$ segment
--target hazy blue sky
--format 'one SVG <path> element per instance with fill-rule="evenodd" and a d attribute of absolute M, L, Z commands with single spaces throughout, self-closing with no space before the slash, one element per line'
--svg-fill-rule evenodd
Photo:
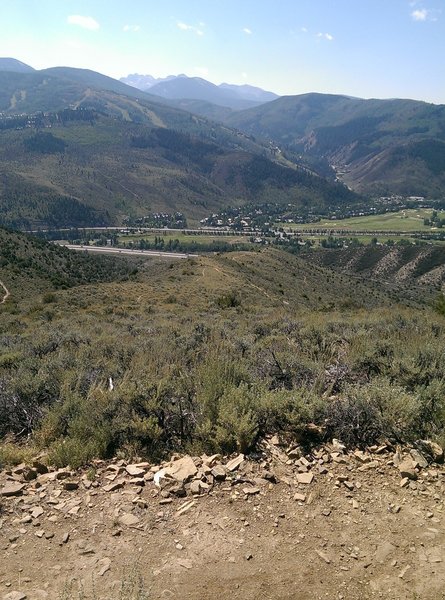
<path fill-rule="evenodd" d="M 190 76 L 201 76 L 213 82 L 248 83 L 283 94 L 297 94 L 312 91 L 346 94 L 363 97 L 407 97 L 445 104 L 445 0 L 127 0 L 0 0 L 1 35 L 0 56 L 11 56 L 38 68 L 63 65 L 89 68 L 117 78 L 135 72 L 157 76 L 184 73 Z"/>

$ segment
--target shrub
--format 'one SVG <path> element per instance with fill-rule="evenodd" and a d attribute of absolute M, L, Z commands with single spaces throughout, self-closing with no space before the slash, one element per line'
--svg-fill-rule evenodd
<path fill-rule="evenodd" d="M 320 422 L 322 417 L 325 401 L 318 395 L 312 391 L 304 389 L 297 390 L 275 390 L 262 393 L 259 399 L 258 415 L 260 430 L 263 435 L 277 432 L 281 432 L 291 438 L 298 437 L 307 423 L 316 422 Z"/>
<path fill-rule="evenodd" d="M 445 295 L 441 292 L 436 299 L 435 304 L 434 302 L 434 307 L 437 312 L 442 315 L 445 315 Z"/>
<path fill-rule="evenodd" d="M 236 291 L 230 291 L 220 296 L 216 300 L 216 304 L 219 308 L 223 309 L 236 307 L 240 305 L 241 303 L 240 299 Z"/>
<path fill-rule="evenodd" d="M 219 412 L 216 425 L 215 438 L 217 446 L 225 453 L 230 453 L 235 451 L 246 453 L 252 448 L 256 440 L 259 430 L 257 393 L 255 389 L 250 388 L 247 384 L 243 383 L 236 387 L 227 388 L 219 402 Z"/>
<path fill-rule="evenodd" d="M 57 295 L 52 292 L 47 292 L 43 294 L 42 299 L 42 303 L 45 304 L 55 303 L 57 300 Z"/>
<path fill-rule="evenodd" d="M 325 411 L 326 429 L 329 438 L 335 437 L 340 439 L 349 446 L 359 445 L 364 446 L 376 443 L 386 438 L 397 442 L 414 440 L 425 433 L 422 423 L 423 405 L 418 395 L 409 393 L 401 387 L 393 384 L 386 378 L 377 378 L 367 385 L 363 386 L 347 386 L 342 396 L 328 404 Z"/>
<path fill-rule="evenodd" d="M 22 446 L 10 442 L 6 442 L 0 445 L 0 469 L 13 465 L 17 465 L 23 462 L 29 462 L 36 453 L 35 447 Z"/>

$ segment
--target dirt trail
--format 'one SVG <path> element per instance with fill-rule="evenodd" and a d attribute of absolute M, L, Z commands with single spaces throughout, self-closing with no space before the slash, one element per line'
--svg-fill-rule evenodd
<path fill-rule="evenodd" d="M 77 588 L 83 587 L 85 600 L 118 600 L 123 582 L 135 581 L 135 569 L 143 578 L 146 595 L 123 596 L 137 598 L 209 600 L 214 598 L 328 600 L 443 600 L 445 596 L 445 538 L 444 517 L 445 467 L 432 464 L 423 469 L 415 468 L 417 479 L 404 480 L 395 464 L 397 453 L 341 453 L 331 447 L 298 459 L 277 447 L 259 462 L 244 461 L 231 472 L 225 460 L 211 463 L 205 458 L 184 458 L 194 474 L 184 488 L 167 479 L 167 487 L 155 485 L 152 475 L 162 466 L 127 465 L 123 461 L 97 462 L 93 472 L 69 472 L 67 468 L 40 475 L 28 482 L 30 470 L 22 465 L 16 470 L 0 472 L 1 511 L 0 516 L 0 599 L 14 591 L 22 593 L 29 600 L 48 598 L 78 599 Z M 13 486 L 22 486 L 17 496 L 4 496 Z M 162 467 L 175 469 L 176 460 Z M 187 497 L 177 497 L 182 488 Z M 61 596 L 63 588 L 73 590 Z"/>
<path fill-rule="evenodd" d="M 8 298 L 9 296 L 10 298 L 10 293 L 9 291 L 3 282 L 0 279 L 0 285 L 3 289 L 5 293 L 0 303 L 1 304 L 5 303 Z"/>

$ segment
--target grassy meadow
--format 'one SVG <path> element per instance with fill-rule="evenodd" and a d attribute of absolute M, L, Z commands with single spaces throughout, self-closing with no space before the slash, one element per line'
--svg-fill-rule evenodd
<path fill-rule="evenodd" d="M 353 217 L 340 220 L 321 220 L 316 223 L 292 224 L 286 225 L 286 229 L 298 230 L 325 229 L 368 231 L 384 232 L 388 231 L 403 232 L 420 232 L 433 231 L 438 229 L 430 226 L 424 225 L 424 219 L 430 219 L 434 209 L 424 208 L 420 209 L 409 209 L 396 212 L 358 217 Z M 445 219 L 445 212 L 438 212 L 439 219 Z"/>
<path fill-rule="evenodd" d="M 156 238 L 162 238 L 167 245 L 170 240 L 177 240 L 181 243 L 187 243 L 206 244 L 214 242 L 225 242 L 232 245 L 249 243 L 249 236 L 235 235 L 191 234 L 186 233 L 181 230 L 176 231 L 168 231 L 160 233 L 126 234 L 119 234 L 118 241 L 119 241 L 119 245 L 126 246 L 130 243 L 136 243 L 143 240 L 153 244 Z"/>

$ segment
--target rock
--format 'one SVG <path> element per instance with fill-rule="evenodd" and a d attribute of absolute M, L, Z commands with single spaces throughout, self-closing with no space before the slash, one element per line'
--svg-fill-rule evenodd
<path fill-rule="evenodd" d="M 44 512 L 43 508 L 40 506 L 36 506 L 31 512 L 31 516 L 34 520 L 35 519 L 41 516 Z"/>
<path fill-rule="evenodd" d="M 173 495 L 180 498 L 186 497 L 187 493 L 183 483 L 175 480 L 163 480 L 162 491 L 161 493 L 166 497 Z"/>
<path fill-rule="evenodd" d="M 417 450 L 416 449 L 412 449 L 411 451 L 410 449 L 410 454 L 413 460 L 417 463 L 419 467 L 423 468 L 427 468 L 429 463 L 428 462 L 426 458 Z"/>
<path fill-rule="evenodd" d="M 165 470 L 165 474 L 173 478 L 178 482 L 184 484 L 191 480 L 197 472 L 197 468 L 194 463 L 190 456 L 186 456 L 173 462 L 171 466 L 167 467 Z"/>
<path fill-rule="evenodd" d="M 398 468 L 402 477 L 403 478 L 407 478 L 411 480 L 417 480 L 418 476 L 416 471 L 415 470 L 413 461 L 410 459 L 405 459 L 399 464 Z"/>
<path fill-rule="evenodd" d="M 346 446 L 339 440 L 334 438 L 332 441 L 332 445 L 335 451 L 338 452 L 342 453 L 346 450 Z"/>
<path fill-rule="evenodd" d="M 17 591 L 12 591 L 3 596 L 3 600 L 25 600 L 27 599 L 27 595 L 21 592 Z"/>
<path fill-rule="evenodd" d="M 56 473 L 56 474 L 55 478 L 58 480 L 63 480 L 68 478 L 72 475 L 71 471 L 70 471 L 66 469 L 59 469 Z"/>
<path fill-rule="evenodd" d="M 49 472 L 38 476 L 38 480 L 37 481 L 42 485 L 46 484 L 47 483 L 56 479 L 56 472 Z"/>
<path fill-rule="evenodd" d="M 403 457 L 401 453 L 400 449 L 396 449 L 398 450 L 392 455 L 392 459 L 394 466 L 398 467 L 401 463 L 403 461 Z"/>
<path fill-rule="evenodd" d="M 19 522 L 22 524 L 27 524 L 31 522 L 32 520 L 32 516 L 30 515 L 26 515 L 22 518 L 21 518 Z"/>
<path fill-rule="evenodd" d="M 371 458 L 364 452 L 360 450 L 356 450 L 353 454 L 354 458 L 355 458 L 360 462 L 363 464 L 370 462 Z"/>
<path fill-rule="evenodd" d="M 373 461 L 369 462 L 360 466 L 357 470 L 361 472 L 362 472 L 376 468 L 380 466 L 380 463 L 377 461 Z"/>
<path fill-rule="evenodd" d="M 190 488 L 190 492 L 194 495 L 199 495 L 201 492 L 201 481 L 199 480 L 195 480 L 191 482 Z"/>
<path fill-rule="evenodd" d="M 22 479 L 28 482 L 33 480 L 37 478 L 38 474 L 36 470 L 26 467 L 22 473 Z"/>
<path fill-rule="evenodd" d="M 309 484 L 313 481 L 314 477 L 313 473 L 309 472 L 307 473 L 298 473 L 296 477 L 298 483 L 305 484 Z"/>
<path fill-rule="evenodd" d="M 196 505 L 196 501 L 195 500 L 191 500 L 182 505 L 176 512 L 176 516 L 180 516 L 185 513 L 189 511 L 190 509 Z"/>
<path fill-rule="evenodd" d="M 332 461 L 338 464 L 346 464 L 347 462 L 346 458 L 340 453 L 338 452 L 332 452 L 330 455 L 330 459 L 331 457 Z"/>
<path fill-rule="evenodd" d="M 296 447 L 288 452 L 287 454 L 289 458 L 294 459 L 300 459 L 302 456 L 302 452 L 300 448 L 298 447 Z"/>
<path fill-rule="evenodd" d="M 14 483 L 10 482 L 12 483 L 7 483 L 0 491 L 0 495 L 6 497 L 10 497 L 21 496 L 25 487 L 25 485 L 20 483 Z"/>
<path fill-rule="evenodd" d="M 193 565 L 192 561 L 190 559 L 182 558 L 177 560 L 178 564 L 184 568 L 189 569 L 191 569 Z"/>
<path fill-rule="evenodd" d="M 104 558 L 99 561 L 99 565 L 101 565 L 101 567 L 99 570 L 99 576 L 103 576 L 104 574 L 110 570 L 111 563 L 111 559 L 109 558 Z"/>
<path fill-rule="evenodd" d="M 277 477 L 274 472 L 268 471 L 263 471 L 262 476 L 262 478 L 269 482 L 274 484 L 278 483 L 278 481 Z"/>
<path fill-rule="evenodd" d="M 226 479 L 226 472 L 225 468 L 221 465 L 215 465 L 211 470 L 211 474 L 212 474 L 216 481 L 222 481 Z"/>
<path fill-rule="evenodd" d="M 62 543 L 65 544 L 69 541 L 70 535 L 68 532 L 65 532 L 62 537 Z"/>
<path fill-rule="evenodd" d="M 225 466 L 225 467 L 228 471 L 232 472 L 239 468 L 240 464 L 241 465 L 245 458 L 244 454 L 239 454 L 239 455 L 228 462 Z"/>
<path fill-rule="evenodd" d="M 439 563 L 443 561 L 443 552 L 441 548 L 440 547 L 436 547 L 431 549 L 429 553 L 428 560 L 431 563 Z"/>
<path fill-rule="evenodd" d="M 145 477 L 134 477 L 128 482 L 132 485 L 134 485 L 140 487 L 144 487 L 146 482 L 147 481 L 143 478 Z"/>
<path fill-rule="evenodd" d="M 217 461 L 221 460 L 221 456 L 222 455 L 218 454 L 211 455 L 213 456 L 203 458 L 203 464 L 211 468 L 218 465 L 216 465 Z"/>
<path fill-rule="evenodd" d="M 40 475 L 48 473 L 48 467 L 44 464 L 37 460 L 35 460 L 32 462 L 32 466 L 35 471 Z"/>
<path fill-rule="evenodd" d="M 444 463 L 444 451 L 442 447 L 438 444 L 432 441 L 428 440 L 421 440 L 415 444 L 420 446 L 423 452 L 429 456 L 433 462 L 440 463 Z"/>
<path fill-rule="evenodd" d="M 332 563 L 331 562 L 331 561 L 327 554 L 321 551 L 317 550 L 316 551 L 317 555 L 328 564 Z"/>
<path fill-rule="evenodd" d="M 403 488 L 409 485 L 409 481 L 408 477 L 405 477 L 401 479 L 400 483 L 400 487 Z"/>
<path fill-rule="evenodd" d="M 260 492 L 260 488 L 256 487 L 246 487 L 244 488 L 243 489 L 243 493 L 247 495 L 255 495 L 259 493 Z"/>
<path fill-rule="evenodd" d="M 405 575 L 410 568 L 411 570 L 411 566 L 410 565 L 406 565 L 401 571 L 398 576 L 398 577 L 402 579 Z"/>
<path fill-rule="evenodd" d="M 142 498 L 138 497 L 132 500 L 133 504 L 134 504 L 140 508 L 145 509 L 149 508 L 148 507 L 148 504 L 146 500 Z"/>
<path fill-rule="evenodd" d="M 126 472 L 131 476 L 134 477 L 144 476 L 145 472 L 145 469 L 135 464 L 130 464 L 125 467 Z"/>
<path fill-rule="evenodd" d="M 124 482 L 122 481 L 115 481 L 117 482 L 113 482 L 103 487 L 103 490 L 107 492 L 113 492 L 118 490 L 119 489 L 123 488 L 124 484 Z"/>
<path fill-rule="evenodd" d="M 296 493 L 293 498 L 295 501 L 304 502 L 305 502 L 306 498 L 306 495 L 298 493 Z"/>
<path fill-rule="evenodd" d="M 25 463 L 20 463 L 20 464 L 15 466 L 12 470 L 12 474 L 17 475 L 21 475 L 24 471 L 27 468 Z"/>
<path fill-rule="evenodd" d="M 350 491 L 354 490 L 354 483 L 350 482 L 346 480 L 346 481 L 343 482 L 344 486 Z"/>
<path fill-rule="evenodd" d="M 123 525 L 129 526 L 133 526 L 139 523 L 140 519 L 135 515 L 131 513 L 125 513 L 119 517 L 119 522 Z"/>
<path fill-rule="evenodd" d="M 396 549 L 394 545 L 387 541 L 385 541 L 376 548 L 375 556 L 375 560 L 380 563 L 384 563 L 388 556 L 393 553 Z"/>
<path fill-rule="evenodd" d="M 77 481 L 69 480 L 65 480 L 63 484 L 63 488 L 67 491 L 74 491 L 78 489 L 79 488 L 79 484 Z"/>

